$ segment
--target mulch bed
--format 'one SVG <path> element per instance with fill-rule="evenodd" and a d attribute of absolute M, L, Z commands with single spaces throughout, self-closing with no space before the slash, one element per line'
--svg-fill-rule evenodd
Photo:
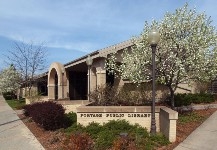
<path fill-rule="evenodd" d="M 61 130 L 61 129 L 57 131 L 46 131 L 38 126 L 37 124 L 32 121 L 28 118 L 21 114 L 17 115 L 21 118 L 24 123 L 29 129 L 36 137 L 46 150 L 58 150 L 63 149 L 63 148 L 65 137 L 64 133 Z M 166 146 L 159 148 L 159 150 L 171 150 L 173 149 L 181 142 L 193 131 L 199 126 L 200 126 L 202 122 L 191 122 L 183 124 L 179 123 L 179 120 L 177 123 L 177 138 L 176 142 L 170 144 Z M 217 110 L 217 109 L 208 109 L 204 110 L 197 110 L 193 112 L 195 112 L 202 116 L 207 118 Z"/>

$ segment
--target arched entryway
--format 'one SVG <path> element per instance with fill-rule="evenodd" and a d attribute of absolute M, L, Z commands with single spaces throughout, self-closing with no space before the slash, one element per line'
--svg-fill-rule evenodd
<path fill-rule="evenodd" d="M 67 95 L 63 93 L 67 92 L 63 89 L 65 89 L 65 84 L 64 84 L 66 80 L 65 70 L 63 65 L 57 62 L 55 62 L 51 64 L 48 75 L 48 99 L 55 100 L 60 99 L 64 99 L 64 95 Z"/>

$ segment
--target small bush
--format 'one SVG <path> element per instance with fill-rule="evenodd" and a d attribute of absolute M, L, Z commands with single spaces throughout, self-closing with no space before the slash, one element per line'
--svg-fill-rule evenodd
<path fill-rule="evenodd" d="M 103 128 L 102 125 L 98 124 L 100 123 L 95 123 L 94 122 L 90 123 L 87 127 L 86 125 L 85 132 L 87 132 L 93 139 L 97 139 L 98 135 L 98 133 L 102 131 Z"/>
<path fill-rule="evenodd" d="M 108 122 L 109 123 L 104 124 L 104 128 L 107 128 L 105 129 L 110 130 L 114 132 L 114 133 L 119 135 L 120 133 L 124 132 L 128 132 L 133 129 L 133 126 L 129 124 L 130 123 L 125 120 L 112 120 Z"/>
<path fill-rule="evenodd" d="M 32 109 L 32 105 L 25 105 L 23 106 L 24 114 L 24 115 L 30 117 L 30 112 L 35 110 L 32 110 L 35 108 L 33 107 Z"/>
<path fill-rule="evenodd" d="M 65 127 L 65 117 L 64 113 L 65 111 L 62 105 L 51 101 L 47 101 L 45 102 L 40 102 L 31 104 L 24 107 L 24 114 L 28 116 L 32 117 L 33 121 L 37 123 L 41 126 L 46 130 L 54 130 L 60 128 Z"/>
<path fill-rule="evenodd" d="M 150 105 L 151 101 L 152 93 L 151 91 L 152 85 L 151 83 L 143 83 L 139 85 L 131 83 L 125 83 L 123 87 L 119 88 L 108 85 L 99 87 L 90 93 L 90 99 L 95 103 L 92 103 L 92 105 L 101 106 L 139 106 Z M 156 98 L 158 101 L 164 101 L 168 96 L 168 89 L 164 86 L 160 84 L 156 87 L 157 92 L 156 93 Z"/>
<path fill-rule="evenodd" d="M 168 145 L 170 142 L 168 140 L 163 134 L 159 133 L 158 134 L 150 136 L 151 141 L 155 143 L 153 145 L 157 146 L 160 145 Z"/>
<path fill-rule="evenodd" d="M 68 112 L 70 113 L 65 114 L 65 121 L 64 122 L 66 123 L 67 127 L 68 127 L 77 122 L 77 114 L 73 112 Z"/>
<path fill-rule="evenodd" d="M 85 132 L 85 127 L 80 124 L 73 124 L 73 125 L 67 128 L 66 128 L 64 132 L 69 135 L 72 133 L 80 133 Z"/>
<path fill-rule="evenodd" d="M 134 85 L 126 85 L 123 87 L 119 89 L 118 89 L 115 87 L 107 85 L 107 86 L 98 87 L 96 90 L 90 93 L 90 98 L 95 102 L 91 105 L 110 106 L 132 106 L 143 105 L 147 105 L 149 102 L 150 100 L 148 95 L 147 97 L 147 90 L 146 92 L 141 88 L 137 87 L 138 90 L 136 90 L 136 86 Z"/>
<path fill-rule="evenodd" d="M 71 134 L 69 138 L 65 141 L 64 146 L 65 144 L 64 149 L 69 150 L 90 150 L 94 148 L 92 148 L 93 146 L 93 142 L 89 135 L 88 135 L 84 133 L 81 133 L 77 134 Z"/>
<path fill-rule="evenodd" d="M 94 148 L 98 150 L 105 150 L 111 148 L 114 140 L 116 139 L 116 135 L 113 131 L 109 130 L 105 130 L 101 131 L 98 135 L 98 137 L 95 142 Z"/>
<path fill-rule="evenodd" d="M 134 125 L 131 132 L 131 136 L 135 137 L 136 139 L 141 138 L 145 138 L 149 137 L 149 134 L 146 128 L 141 127 L 141 126 L 137 124 L 135 125 Z"/>
<path fill-rule="evenodd" d="M 70 127 L 66 129 L 65 130 L 66 134 L 73 138 L 71 139 L 69 144 L 74 142 L 79 144 L 73 144 L 75 145 L 79 145 L 79 147 L 81 147 L 80 142 L 81 142 L 81 143 L 90 137 L 92 138 L 91 144 L 86 145 L 89 147 L 93 146 L 92 149 L 101 150 L 111 149 L 112 150 L 132 150 L 155 149 L 160 146 L 168 144 L 169 142 L 165 137 L 161 135 L 151 136 L 150 135 L 146 128 L 144 128 L 137 124 L 136 125 L 132 125 L 128 122 L 124 120 L 112 120 L 102 125 L 98 125 L 100 124 L 92 122 L 87 126 L 85 127 L 79 124 L 74 124 Z M 80 139 L 81 138 L 79 142 L 74 139 L 78 135 Z M 71 144 L 71 147 L 67 148 L 75 149 Z M 85 136 L 88 135 L 88 138 Z M 88 144 L 88 140 L 86 140 Z"/>
<path fill-rule="evenodd" d="M 112 149 L 115 150 L 137 150 L 137 147 L 134 141 L 135 140 L 133 140 L 126 136 L 127 137 L 123 137 L 122 135 L 122 137 L 118 137 L 113 143 L 113 145 Z"/>
<path fill-rule="evenodd" d="M 176 107 L 185 106 L 191 105 L 192 103 L 196 104 L 205 103 L 210 103 L 215 101 L 214 96 L 214 95 L 207 93 L 195 93 L 197 94 L 187 93 L 189 94 L 183 93 L 185 94 L 176 94 L 174 98 L 175 102 L 175 105 Z"/>
<path fill-rule="evenodd" d="M 2 94 L 5 99 L 5 100 L 9 100 L 16 99 L 16 95 L 12 92 L 3 92 Z"/>

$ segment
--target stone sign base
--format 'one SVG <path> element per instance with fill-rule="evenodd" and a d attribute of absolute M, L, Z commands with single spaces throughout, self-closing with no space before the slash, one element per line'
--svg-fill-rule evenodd
<path fill-rule="evenodd" d="M 81 107 L 77 107 L 77 122 L 85 126 L 92 122 L 96 122 L 102 124 L 107 122 L 111 120 L 119 120 L 123 119 L 127 121 L 131 124 L 138 124 L 150 131 L 151 123 L 151 107 L 149 106 L 79 106 Z M 170 142 L 174 142 L 176 139 L 176 122 L 178 118 L 178 113 L 175 111 L 171 109 L 164 106 L 157 106 L 155 110 L 156 126 L 157 132 L 161 132 L 168 138 Z"/>

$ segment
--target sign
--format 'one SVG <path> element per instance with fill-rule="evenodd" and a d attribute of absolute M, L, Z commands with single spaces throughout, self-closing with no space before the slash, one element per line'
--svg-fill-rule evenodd
<path fill-rule="evenodd" d="M 87 118 L 98 117 L 96 118 L 100 117 L 109 118 L 107 117 L 118 118 L 122 118 L 126 117 L 133 118 L 146 118 L 151 116 L 151 114 L 149 113 L 78 113 L 78 115 L 82 118 Z"/>

